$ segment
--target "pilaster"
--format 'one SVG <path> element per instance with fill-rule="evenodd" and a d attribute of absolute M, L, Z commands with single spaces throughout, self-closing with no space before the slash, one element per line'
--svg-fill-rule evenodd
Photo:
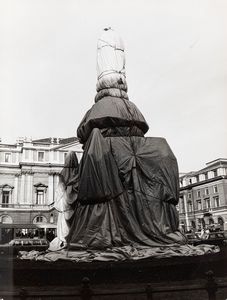
<path fill-rule="evenodd" d="M 53 203 L 54 199 L 54 174 L 52 173 L 47 174 L 49 175 L 48 182 L 48 204 L 49 204 Z"/>
<path fill-rule="evenodd" d="M 186 195 L 184 192 L 183 197 L 184 204 L 185 210 L 185 216 L 186 226 L 188 230 L 190 226 L 189 222 L 188 213 L 188 209 Z"/>
<path fill-rule="evenodd" d="M 55 197 L 57 188 L 59 181 L 59 173 L 55 173 L 54 178 L 54 199 L 53 199 L 55 202 Z"/>
<path fill-rule="evenodd" d="M 20 204 L 24 204 L 25 202 L 25 175 L 26 174 L 22 173 L 21 178 L 20 193 Z"/>
<path fill-rule="evenodd" d="M 15 174 L 14 180 L 14 184 L 13 199 L 13 204 L 18 204 L 18 180 L 19 174 Z"/>

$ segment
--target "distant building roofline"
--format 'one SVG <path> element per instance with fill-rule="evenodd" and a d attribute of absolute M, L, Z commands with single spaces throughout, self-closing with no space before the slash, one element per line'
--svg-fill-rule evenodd
<path fill-rule="evenodd" d="M 219 158 L 217 159 L 216 159 L 207 163 L 206 162 L 206 167 L 198 170 L 199 171 L 191 171 L 186 173 L 180 172 L 179 175 L 180 178 L 189 177 L 191 177 L 201 174 L 201 173 L 206 171 L 209 170 L 212 166 L 219 165 L 223 163 L 227 164 L 227 158 Z"/>
<path fill-rule="evenodd" d="M 76 137 L 60 138 L 52 137 L 49 137 L 45 138 L 32 140 L 32 143 L 47 144 L 59 144 L 61 145 L 74 142 L 78 141 L 78 138 Z"/>
<path fill-rule="evenodd" d="M 227 158 L 219 158 L 217 159 L 216 159 L 212 161 L 206 163 L 207 167 L 208 166 L 215 164 L 219 162 L 226 162 L 227 164 Z"/>
<path fill-rule="evenodd" d="M 11 147 L 17 147 L 18 145 L 22 146 L 24 144 L 28 143 L 32 144 L 49 145 L 63 146 L 64 145 L 74 143 L 78 143 L 79 145 L 79 141 L 77 137 L 58 138 L 54 137 L 56 138 L 50 137 L 37 139 L 25 138 L 27 137 L 21 138 L 21 137 L 17 139 L 15 143 L 10 143 L 8 142 L 6 143 L 1 140 L 0 143 L 1 148 L 4 147 L 4 148 Z"/>

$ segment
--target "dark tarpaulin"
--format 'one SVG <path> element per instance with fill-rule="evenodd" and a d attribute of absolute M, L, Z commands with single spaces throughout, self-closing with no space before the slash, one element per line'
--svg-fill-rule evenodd
<path fill-rule="evenodd" d="M 176 206 L 179 197 L 178 170 L 177 161 L 165 139 L 156 137 L 143 137 L 148 130 L 148 126 L 143 116 L 136 106 L 128 100 L 116 97 L 116 90 L 112 96 L 110 90 L 107 96 L 96 102 L 86 114 L 79 126 L 77 133 L 80 140 L 84 145 L 84 151 L 78 174 L 79 178 L 78 195 L 73 217 L 72 224 L 67 240 L 70 249 L 78 250 L 83 252 L 82 256 L 78 257 L 78 261 L 86 261 L 90 250 L 99 251 L 103 249 L 104 253 L 95 252 L 100 260 L 124 259 L 127 257 L 131 259 L 138 259 L 151 256 L 160 257 L 179 255 L 197 255 L 219 250 L 208 247 L 206 250 L 186 245 L 187 239 L 179 230 L 179 221 Z M 118 258 L 118 252 L 122 252 L 122 258 Z"/>
<path fill-rule="evenodd" d="M 81 170 L 79 186 L 78 199 L 83 204 L 89 203 L 93 204 L 110 200 L 123 193 L 124 190 L 119 176 L 118 168 L 113 156 L 110 153 L 110 148 L 108 144 L 101 134 L 98 128 L 93 130 L 86 144 L 83 157 L 81 164 Z"/>
<path fill-rule="evenodd" d="M 149 128 L 142 114 L 136 106 L 130 101 L 116 97 L 108 96 L 104 97 L 92 106 L 92 107 L 85 115 L 79 126 L 77 131 L 77 135 L 81 143 L 85 143 L 89 137 L 93 128 L 97 128 L 101 129 L 106 128 L 125 127 L 129 127 L 136 126 L 141 129 L 143 133 L 147 132 Z"/>
<path fill-rule="evenodd" d="M 166 245 L 176 243 L 185 243 L 187 239 L 178 231 L 178 217 L 175 205 L 178 201 L 178 174 L 177 161 L 164 138 L 147 138 L 139 136 L 111 136 L 111 128 L 103 131 L 109 132 L 110 136 L 103 137 L 99 129 L 94 128 L 85 146 L 83 157 L 80 167 L 79 176 L 80 177 L 78 199 L 68 240 L 71 247 L 100 249 L 114 246 L 135 245 L 144 245 L 151 246 Z"/>

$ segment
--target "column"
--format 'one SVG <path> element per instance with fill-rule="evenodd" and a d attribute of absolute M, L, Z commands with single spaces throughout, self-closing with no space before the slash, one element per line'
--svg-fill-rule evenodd
<path fill-rule="evenodd" d="M 32 186 L 33 178 L 33 174 L 34 173 L 30 172 L 26 174 L 26 203 L 28 204 L 32 204 Z"/>
<path fill-rule="evenodd" d="M 16 152 L 16 164 L 19 164 L 20 160 L 20 156 L 19 152 Z"/>
<path fill-rule="evenodd" d="M 26 173 L 26 183 L 25 187 L 26 185 L 26 189 L 25 202 L 28 204 L 30 201 L 30 177 L 29 173 Z"/>
<path fill-rule="evenodd" d="M 49 151 L 49 163 L 52 163 L 54 160 L 53 155 L 53 151 Z"/>
<path fill-rule="evenodd" d="M 186 197 L 186 195 L 184 192 L 183 196 L 185 211 L 185 217 L 187 230 L 188 230 L 190 225 L 189 222 L 188 213 L 188 209 Z"/>
<path fill-rule="evenodd" d="M 57 173 L 55 173 L 54 178 L 54 189 L 53 193 L 54 197 L 54 202 L 56 200 L 55 197 L 56 191 L 58 186 L 59 180 L 59 174 Z"/>
<path fill-rule="evenodd" d="M 29 162 L 32 162 L 33 160 L 33 150 L 31 149 L 29 149 Z"/>
<path fill-rule="evenodd" d="M 20 194 L 20 203 L 18 204 L 24 204 L 25 202 L 24 194 L 26 193 L 24 193 L 25 187 L 25 175 L 26 174 L 22 173 L 21 178 Z"/>
<path fill-rule="evenodd" d="M 14 184 L 13 197 L 13 204 L 18 204 L 18 180 L 19 174 L 15 174 L 14 180 Z"/>
<path fill-rule="evenodd" d="M 30 204 L 34 205 L 33 204 L 33 181 L 34 173 L 30 173 Z"/>
<path fill-rule="evenodd" d="M 59 182 L 59 174 L 57 173 L 55 174 L 56 182 L 56 188 L 58 186 Z"/>
<path fill-rule="evenodd" d="M 53 195 L 54 187 L 54 177 L 53 173 L 49 173 L 48 184 L 48 203 L 46 204 L 50 204 L 53 203 L 54 199 Z"/>
<path fill-rule="evenodd" d="M 13 204 L 13 189 L 10 189 L 9 199 L 9 203 L 10 205 Z M 12 207 L 11 205 L 10 207 Z"/>

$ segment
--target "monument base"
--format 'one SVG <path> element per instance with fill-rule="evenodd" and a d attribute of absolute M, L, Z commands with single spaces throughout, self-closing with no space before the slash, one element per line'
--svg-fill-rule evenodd
<path fill-rule="evenodd" d="M 193 299 L 215 299 L 207 296 L 216 293 L 216 299 L 225 299 L 227 296 L 227 247 L 223 247 L 219 253 L 190 257 L 177 257 L 157 259 L 158 258 L 151 258 L 137 261 L 105 262 L 77 263 L 69 261 L 58 261 L 54 262 L 22 260 L 18 259 L 1 259 L 0 264 L 1 268 L 0 279 L 0 294 L 3 299 L 11 299 L 14 297 L 18 299 L 35 299 L 39 294 L 39 299 L 152 299 Z"/>

